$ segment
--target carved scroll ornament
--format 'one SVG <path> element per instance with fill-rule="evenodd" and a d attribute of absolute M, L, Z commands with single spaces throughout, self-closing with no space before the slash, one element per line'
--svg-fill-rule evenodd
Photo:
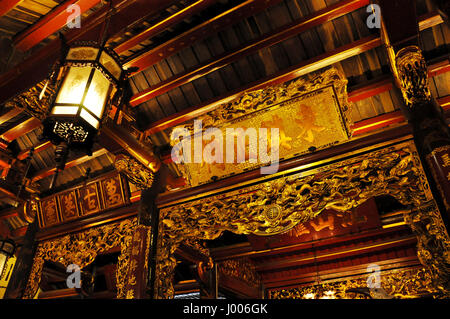
<path fill-rule="evenodd" d="M 309 172 L 281 178 L 222 195 L 192 201 L 161 209 L 161 225 L 157 271 L 158 298 L 168 298 L 173 296 L 172 278 L 175 265 L 173 253 L 181 241 L 191 238 L 211 240 L 218 237 L 226 230 L 239 234 L 271 235 L 285 232 L 300 223 L 305 222 L 315 217 L 328 207 L 341 212 L 347 212 L 372 197 L 382 195 L 391 195 L 403 204 L 419 207 L 432 200 L 424 174 L 414 146 L 410 142 L 377 151 L 348 160 L 326 166 Z"/>
<path fill-rule="evenodd" d="M 134 184 L 139 190 L 148 189 L 152 186 L 154 178 L 153 172 L 149 169 L 133 158 L 124 154 L 120 154 L 116 156 L 114 164 L 117 171 L 121 173 L 126 175 L 129 181 Z"/>
<path fill-rule="evenodd" d="M 51 261 L 60 263 L 67 267 L 70 264 L 76 264 L 81 268 L 85 267 L 94 261 L 97 255 L 115 247 L 120 246 L 121 253 L 118 259 L 116 274 L 117 282 L 117 298 L 125 298 L 124 286 L 130 257 L 129 250 L 133 235 L 133 232 L 137 224 L 137 219 L 133 218 L 121 222 L 88 229 L 88 230 L 43 242 L 38 245 L 35 255 L 31 272 L 24 295 L 24 299 L 29 299 L 34 297 L 38 290 L 43 267 L 45 261 Z"/>
<path fill-rule="evenodd" d="M 381 289 L 365 289 L 367 285 L 368 276 L 361 277 L 343 281 L 331 282 L 326 282 L 314 285 L 288 289 L 271 290 L 269 293 L 269 299 L 365 299 L 369 298 L 376 299 L 389 299 L 418 298 L 433 291 L 430 273 L 422 267 L 416 269 L 398 270 L 394 271 L 384 272 L 380 273 L 381 284 Z M 355 292 L 362 287 L 368 294 L 357 293 Z"/>

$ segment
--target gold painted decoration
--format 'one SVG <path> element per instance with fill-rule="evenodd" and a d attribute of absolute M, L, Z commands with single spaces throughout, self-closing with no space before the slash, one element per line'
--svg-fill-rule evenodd
<path fill-rule="evenodd" d="M 431 204 L 433 200 L 413 142 L 405 142 L 339 162 L 308 171 L 299 173 L 230 192 L 161 208 L 160 213 L 160 229 L 158 241 L 156 298 L 171 298 L 173 294 L 172 280 L 176 262 L 173 253 L 178 245 L 187 239 L 216 239 L 226 230 L 238 234 L 272 235 L 287 232 L 298 224 L 308 222 L 326 209 L 331 209 L 344 214 L 375 196 L 390 195 L 398 200 L 401 204 L 419 207 Z"/>
<path fill-rule="evenodd" d="M 285 84 L 245 93 L 241 97 L 230 103 L 224 104 L 212 111 L 195 119 L 202 122 L 203 133 L 208 128 L 216 128 L 220 130 L 223 137 L 223 142 L 214 153 L 214 157 L 219 158 L 220 162 L 205 160 L 205 153 L 213 140 L 209 137 L 199 135 L 196 131 L 192 122 L 175 128 L 173 132 L 183 127 L 191 133 L 191 156 L 181 155 L 184 161 L 178 167 L 191 186 L 195 186 L 223 178 L 266 165 L 262 159 L 265 155 L 259 155 L 262 141 L 266 137 L 267 154 L 273 154 L 272 147 L 278 151 L 280 161 L 325 148 L 344 142 L 351 136 L 350 105 L 347 99 L 346 85 L 348 80 L 336 69 L 332 68 L 321 73 L 311 74 Z M 194 162 L 195 151 L 194 139 L 200 139 L 201 147 L 204 153 L 201 161 Z M 271 128 L 277 128 L 279 133 L 279 145 L 271 146 Z M 246 136 L 247 129 L 256 130 L 257 136 L 252 138 L 253 142 Z M 245 154 L 245 161 L 238 161 L 237 153 Z M 171 146 L 180 145 L 180 139 L 171 140 Z M 236 142 L 240 137 L 247 140 L 243 144 Z M 267 137 L 259 129 L 267 129 Z M 227 148 L 228 139 L 233 147 Z M 230 162 L 233 155 L 235 160 Z M 259 159 L 253 162 L 253 158 Z"/>
<path fill-rule="evenodd" d="M 241 281 L 252 287 L 259 287 L 261 284 L 261 278 L 256 269 L 255 265 L 250 259 L 246 258 L 241 258 L 239 259 L 231 259 L 223 261 L 218 263 L 219 281 L 221 276 L 225 276 L 232 277 Z"/>
<path fill-rule="evenodd" d="M 70 264 L 75 264 L 82 268 L 87 266 L 94 261 L 97 255 L 116 247 L 121 247 L 121 255 L 119 256 L 116 275 L 117 281 L 117 298 L 125 298 L 124 284 L 127 272 L 130 258 L 128 253 L 137 223 L 137 218 L 132 218 L 117 223 L 91 228 L 82 232 L 67 235 L 62 237 L 39 243 L 34 257 L 33 264 L 24 295 L 24 299 L 29 299 L 34 297 L 38 291 L 43 267 L 45 261 L 51 261 L 59 263 L 67 267 Z"/>
<path fill-rule="evenodd" d="M 149 169 L 133 158 L 124 154 L 120 154 L 116 156 L 114 165 L 117 171 L 127 176 L 128 181 L 134 184 L 139 190 L 147 189 L 151 188 L 154 179 L 153 172 Z"/>
<path fill-rule="evenodd" d="M 404 270 L 381 271 L 380 276 L 381 284 L 379 288 L 368 288 L 368 282 L 369 274 L 348 280 L 338 281 L 330 281 L 308 286 L 303 286 L 296 288 L 269 290 L 269 299 L 395 299 L 403 299 L 418 298 L 435 294 L 436 290 L 433 288 L 430 274 L 425 268 L 411 268 Z"/>

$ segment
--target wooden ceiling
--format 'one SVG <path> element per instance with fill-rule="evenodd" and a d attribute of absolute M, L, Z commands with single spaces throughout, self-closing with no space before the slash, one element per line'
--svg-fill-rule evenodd
<path fill-rule="evenodd" d="M 393 83 L 388 61 L 378 30 L 366 26 L 368 0 L 192 0 L 170 1 L 118 0 L 112 2 L 115 9 L 109 31 L 110 37 L 108 45 L 118 53 L 126 67 L 136 66 L 140 69 L 129 79 L 133 93 L 128 112 L 135 120 L 132 124 L 154 145 L 163 148 L 167 146 L 171 128 L 212 109 L 245 91 L 292 80 L 304 74 L 330 66 L 340 69 L 348 79 L 349 98 L 354 104 L 355 135 L 366 133 L 370 129 L 380 128 L 405 120 L 399 111 L 402 100 Z M 99 0 L 0 0 L 0 106 L 15 95 L 45 79 L 51 66 L 59 54 L 58 32 L 62 32 L 70 43 L 77 40 L 98 39 L 109 5 Z M 54 169 L 54 147 L 40 137 L 42 130 L 39 122 L 24 111 L 2 107 L 0 114 L 0 137 L 3 145 L 20 159 L 25 159 L 32 146 L 35 150 L 29 175 L 37 184 L 41 195 L 47 192 Z M 421 44 L 430 67 L 431 90 L 443 107 L 450 105 L 450 74 L 449 55 L 450 31 L 429 0 L 417 0 Z M 107 152 L 101 144 L 96 144 L 93 157 L 74 155 L 58 178 L 56 190 L 82 181 L 89 166 L 92 177 L 113 169 L 113 155 Z M 69 29 L 65 24 L 69 13 L 65 10 L 69 4 L 77 4 L 82 8 L 81 29 Z"/>

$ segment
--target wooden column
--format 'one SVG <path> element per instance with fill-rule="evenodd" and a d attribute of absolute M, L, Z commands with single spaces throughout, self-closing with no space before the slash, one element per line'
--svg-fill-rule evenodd
<path fill-rule="evenodd" d="M 117 170 L 127 176 L 129 181 L 137 186 L 141 191 L 141 195 L 138 216 L 138 225 L 136 229 L 129 249 L 130 257 L 129 267 L 125 281 L 125 293 L 127 299 L 140 299 L 153 298 L 154 292 L 154 286 L 158 231 L 159 218 L 159 212 L 155 203 L 156 197 L 163 188 L 165 179 L 164 173 L 164 169 L 154 173 L 151 170 L 127 155 L 121 154 L 116 156 L 115 165 Z"/>
<path fill-rule="evenodd" d="M 382 34 L 390 57 L 391 67 L 396 79 L 396 83 L 401 90 L 405 104 L 402 109 L 413 130 L 414 140 L 425 169 L 433 194 L 448 228 L 448 222 L 450 215 L 450 130 L 446 122 L 443 110 L 431 94 L 429 87 L 427 66 L 423 54 L 419 47 L 417 20 L 414 0 L 379 0 L 383 21 Z"/>

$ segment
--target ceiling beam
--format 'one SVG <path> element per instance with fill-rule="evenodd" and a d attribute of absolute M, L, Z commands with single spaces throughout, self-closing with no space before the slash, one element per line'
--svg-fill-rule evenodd
<path fill-rule="evenodd" d="M 342 16 L 360 8 L 368 4 L 370 0 L 344 0 L 325 8 L 305 17 L 295 20 L 287 25 L 281 27 L 233 50 L 211 59 L 204 63 L 182 73 L 169 78 L 145 90 L 134 95 L 130 100 L 130 106 L 136 106 L 153 98 L 210 73 L 224 67 L 257 51 L 274 45 L 300 33 L 308 30 L 314 27 Z"/>
<path fill-rule="evenodd" d="M 118 55 L 134 47 L 144 41 L 158 34 L 166 29 L 171 26 L 181 22 L 185 19 L 205 9 L 216 2 L 215 0 L 199 0 L 186 7 L 181 10 L 176 12 L 168 17 L 157 23 L 152 25 L 143 31 L 122 43 L 113 49 Z"/>
<path fill-rule="evenodd" d="M 277 85 L 309 73 L 339 62 L 348 58 L 362 53 L 379 46 L 382 40 L 376 36 L 369 36 L 354 42 L 318 56 L 314 58 L 303 61 L 298 64 L 257 81 L 251 83 L 243 87 L 239 88 L 211 101 L 208 101 L 202 105 L 191 107 L 151 124 L 145 131 L 146 136 L 180 124 L 193 119 L 214 109 L 224 103 L 231 102 L 242 94 L 242 92 L 262 89 L 268 86 Z"/>
<path fill-rule="evenodd" d="M 146 136 L 153 134 L 193 119 L 216 108 L 221 104 L 229 102 L 238 97 L 242 92 L 256 90 L 272 85 L 280 84 L 298 77 L 342 61 L 350 57 L 355 56 L 379 46 L 382 44 L 381 38 L 376 36 L 369 36 L 313 58 L 302 62 L 289 68 L 250 84 L 233 91 L 225 95 L 207 102 L 199 106 L 194 106 L 155 122 L 150 125 L 145 131 Z M 419 23 L 419 30 L 433 26 L 430 21 L 440 24 L 443 19 L 432 19 L 427 15 L 421 17 Z"/>
<path fill-rule="evenodd" d="M 73 167 L 87 162 L 95 158 L 103 155 L 109 152 L 104 148 L 102 148 L 98 150 L 93 152 L 91 156 L 87 155 L 82 156 L 71 160 L 66 163 L 65 168 L 65 169 Z M 38 172 L 31 178 L 32 182 L 34 182 L 40 180 L 44 178 L 52 175 L 56 173 L 56 168 L 54 167 L 50 167 L 52 168 L 46 168 Z"/>
<path fill-rule="evenodd" d="M 390 75 L 384 75 L 370 83 L 364 83 L 361 87 L 355 88 L 350 88 L 351 91 L 348 92 L 348 100 L 351 102 L 357 102 L 362 100 L 376 95 L 390 90 L 394 87 L 394 78 Z M 430 78 L 450 71 L 450 61 L 447 57 L 446 59 L 428 66 L 428 74 Z"/>
<path fill-rule="evenodd" d="M 32 117 L 12 128 L 0 135 L 0 139 L 2 139 L 9 143 L 14 140 L 23 135 L 35 129 L 41 125 L 41 121 L 36 118 Z"/>
<path fill-rule="evenodd" d="M 49 141 L 45 141 L 33 147 L 33 154 L 35 154 L 52 147 L 52 143 Z M 17 155 L 17 157 L 19 160 L 23 160 L 27 158 L 29 156 L 31 149 L 31 148 L 23 150 Z"/>
<path fill-rule="evenodd" d="M 22 1 L 23 0 L 0 0 L 0 17 L 1 17 L 6 14 L 15 7 L 18 3 Z"/>
<path fill-rule="evenodd" d="M 30 49 L 51 35 L 58 31 L 66 25 L 69 18 L 73 14 L 72 10 L 67 11 L 68 7 L 72 5 L 77 5 L 80 9 L 80 15 L 84 13 L 98 4 L 101 3 L 101 0 L 67 0 L 56 7 L 43 17 L 15 37 L 13 41 L 16 47 L 23 52 Z"/>
<path fill-rule="evenodd" d="M 8 110 L 4 113 L 5 114 L 0 115 L 0 125 L 1 125 L 10 120 L 21 113 L 22 111 L 21 109 L 17 108 L 12 108 Z"/>
<path fill-rule="evenodd" d="M 352 136 L 356 136 L 371 132 L 372 131 L 390 126 L 395 124 L 402 123 L 406 121 L 406 119 L 401 111 L 395 111 L 394 112 L 386 113 L 376 117 L 360 121 L 354 124 L 353 128 L 353 132 Z M 440 98 L 436 99 L 438 103 L 444 111 L 450 110 L 450 95 Z"/>
<path fill-rule="evenodd" d="M 60 55 L 61 43 L 60 39 L 56 39 L 37 51 L 21 63 L 4 73 L 0 75 L 0 104 L 42 81 L 46 78 L 53 64 L 59 59 Z M 144 18 L 167 8 L 175 0 L 154 0 L 150 2 L 147 0 L 137 0 L 133 1 L 125 0 L 113 0 L 115 11 L 110 20 L 109 33 L 112 36 L 120 32 L 129 25 Z M 108 13 L 108 6 L 105 6 L 88 16 L 82 23 L 80 29 L 70 29 L 64 34 L 68 44 L 78 41 L 89 40 L 99 40 L 99 36 L 104 25 L 105 19 Z"/>
<path fill-rule="evenodd" d="M 138 72 L 142 71 L 154 64 L 162 60 L 186 47 L 191 46 L 194 41 L 198 41 L 207 37 L 229 26 L 234 24 L 238 21 L 255 14 L 271 6 L 281 2 L 281 0 L 267 0 L 263 1 L 259 0 L 248 0 L 187 31 L 182 34 L 167 41 L 163 44 L 142 54 L 138 53 L 138 57 L 132 57 L 124 63 L 125 68 L 135 67 L 139 68 Z"/>

